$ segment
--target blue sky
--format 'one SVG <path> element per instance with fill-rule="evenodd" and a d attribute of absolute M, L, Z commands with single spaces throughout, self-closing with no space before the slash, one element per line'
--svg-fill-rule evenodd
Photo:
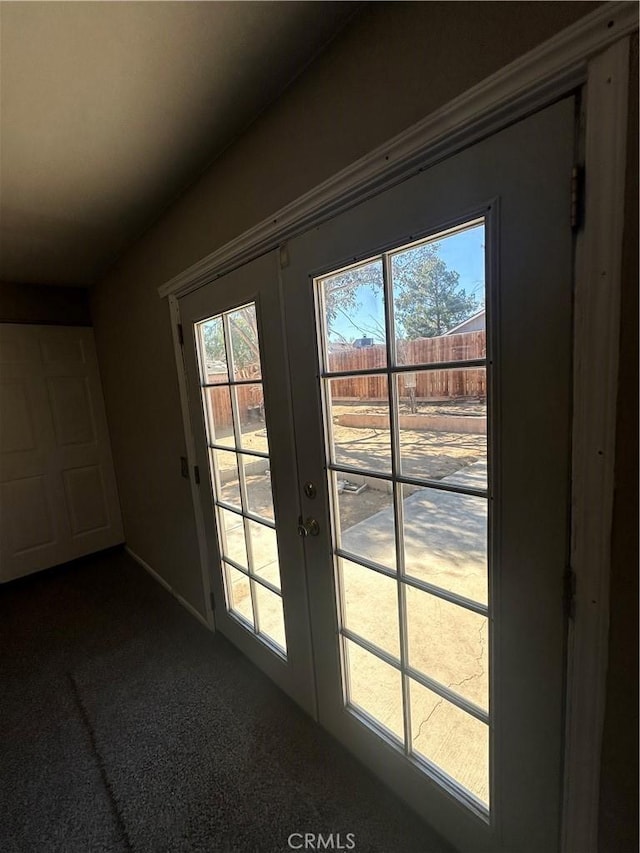
<path fill-rule="evenodd" d="M 451 235 L 440 240 L 440 256 L 449 268 L 458 272 L 460 288 L 474 294 L 479 302 L 484 303 L 484 251 L 485 233 L 484 224 Z M 360 295 L 360 308 L 352 317 L 338 317 L 335 322 L 331 339 L 345 339 L 349 341 L 359 337 L 371 336 L 374 326 L 384 327 L 384 314 L 381 294 L 369 288 L 362 288 Z M 379 338 L 376 342 L 382 342 Z"/>

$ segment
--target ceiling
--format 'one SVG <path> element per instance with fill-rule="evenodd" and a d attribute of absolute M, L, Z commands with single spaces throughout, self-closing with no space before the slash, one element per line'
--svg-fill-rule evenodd
<path fill-rule="evenodd" d="M 0 280 L 46 284 L 87 285 L 98 279 L 110 265 L 204 169 L 207 165 L 257 117 L 309 63 L 362 4 L 348 2 L 0 2 Z"/>

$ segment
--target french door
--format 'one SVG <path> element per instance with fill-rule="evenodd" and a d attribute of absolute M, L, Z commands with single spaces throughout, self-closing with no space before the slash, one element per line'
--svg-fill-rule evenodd
<path fill-rule="evenodd" d="M 203 494 L 219 626 L 327 728 L 462 852 L 558 850 L 560 824 L 565 622 L 562 591 L 568 554 L 572 319 L 572 245 L 568 201 L 574 142 L 574 99 L 569 97 L 395 186 L 289 242 L 284 252 L 274 252 L 181 300 L 182 321 L 192 331 L 185 353 L 201 470 L 208 476 Z M 272 483 L 273 515 L 251 503 L 253 471 Z"/>
<path fill-rule="evenodd" d="M 279 296 L 277 258 L 272 252 L 181 299 L 180 314 L 185 335 L 184 358 L 196 452 L 207 549 L 215 607 L 216 629 L 221 631 L 312 715 L 316 715 L 304 549 L 297 534 L 299 506 L 288 370 Z"/>

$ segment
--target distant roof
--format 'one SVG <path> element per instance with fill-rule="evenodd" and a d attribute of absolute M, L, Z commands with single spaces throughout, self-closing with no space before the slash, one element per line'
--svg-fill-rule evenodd
<path fill-rule="evenodd" d="M 483 308 L 460 323 L 453 327 L 444 334 L 449 335 L 456 333 L 464 332 L 466 329 L 466 327 L 474 323 L 481 318 L 485 319 L 484 318 L 485 313 L 485 309 Z"/>

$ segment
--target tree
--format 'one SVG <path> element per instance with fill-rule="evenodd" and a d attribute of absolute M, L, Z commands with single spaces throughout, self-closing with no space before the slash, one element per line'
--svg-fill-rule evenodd
<path fill-rule="evenodd" d="M 459 287 L 459 273 L 448 268 L 444 260 L 439 256 L 440 243 L 425 243 L 392 256 L 391 260 L 396 328 L 397 336 L 408 340 L 424 337 L 432 337 L 444 334 L 479 309 L 480 304 L 474 295 Z M 383 288 L 382 263 L 374 261 L 345 271 L 327 279 L 324 286 L 326 323 L 330 337 L 343 337 L 336 330 L 337 320 L 344 327 L 347 323 L 362 336 L 369 336 L 378 342 L 385 342 L 384 325 L 374 318 L 363 315 L 361 297 L 365 288 L 381 294 Z"/>
<path fill-rule="evenodd" d="M 360 298 L 365 288 L 374 293 L 382 293 L 383 286 L 382 265 L 376 261 L 346 270 L 325 280 L 323 288 L 325 315 L 329 339 L 338 337 L 344 340 L 344 336 L 337 331 L 336 324 L 339 319 L 346 320 L 356 333 L 363 337 L 371 337 L 378 342 L 384 342 L 385 338 L 384 322 L 382 325 L 376 318 L 362 315 Z"/>
<path fill-rule="evenodd" d="M 394 310 L 398 334 L 409 340 L 424 337 L 433 337 L 442 335 L 477 311 L 480 306 L 474 295 L 459 287 L 459 274 L 449 268 L 439 254 L 439 243 L 428 243 L 394 256 L 392 260 L 392 271 L 394 286 Z"/>
<path fill-rule="evenodd" d="M 237 310 L 229 314 L 229 328 L 235 366 L 236 370 L 248 370 L 259 365 L 259 350 L 256 317 L 253 305 Z M 206 360 L 209 364 L 216 361 L 225 364 L 227 360 L 222 318 L 217 317 L 203 324 L 203 338 Z"/>
<path fill-rule="evenodd" d="M 391 261 L 397 338 L 409 340 L 441 335 L 479 309 L 480 304 L 472 294 L 459 287 L 459 274 L 448 267 L 439 255 L 440 244 L 426 243 L 394 254 Z M 340 333 L 337 326 L 353 329 L 353 336 L 370 337 L 377 343 L 385 343 L 386 337 L 384 321 L 365 313 L 362 301 L 366 290 L 382 299 L 383 283 L 382 262 L 374 260 L 327 277 L 323 283 L 324 309 L 329 338 L 346 340 L 345 334 Z M 260 364 L 255 309 L 249 306 L 229 313 L 229 324 L 236 369 L 250 370 Z M 207 362 L 225 362 L 225 348 L 222 319 L 218 317 L 204 324 L 203 335 Z"/>

